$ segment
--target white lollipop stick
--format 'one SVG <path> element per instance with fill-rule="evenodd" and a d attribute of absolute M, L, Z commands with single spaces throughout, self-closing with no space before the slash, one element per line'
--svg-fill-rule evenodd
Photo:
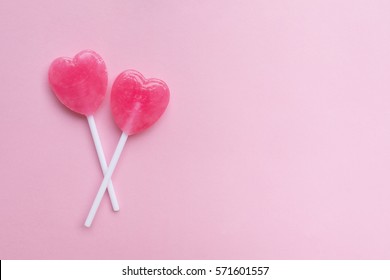
<path fill-rule="evenodd" d="M 106 173 L 105 172 L 104 178 L 100 186 L 97 194 L 90 210 L 87 218 L 84 225 L 87 227 L 90 227 L 100 204 L 108 184 L 114 171 L 119 159 L 124 147 L 127 140 L 128 136 L 127 134 L 123 132 L 118 143 L 115 151 L 113 156 Z"/>
<path fill-rule="evenodd" d="M 90 129 L 95 146 L 99 160 L 102 171 L 104 176 L 107 172 L 107 168 L 108 169 L 105 157 L 100 139 L 94 119 L 95 118 L 91 115 L 86 117 L 87 118 Z M 112 181 L 110 179 L 108 186 L 108 193 L 111 201 L 112 207 L 114 211 L 119 211 L 119 206 Z"/>

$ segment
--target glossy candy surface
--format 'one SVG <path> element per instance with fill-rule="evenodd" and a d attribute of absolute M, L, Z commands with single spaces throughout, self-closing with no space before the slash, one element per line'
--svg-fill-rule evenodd
<path fill-rule="evenodd" d="M 102 58 L 95 52 L 91 50 L 84 50 L 79 53 L 73 58 L 61 57 L 54 60 L 51 65 L 49 71 L 49 82 L 52 89 L 60 101 L 68 108 L 76 112 L 87 116 L 93 114 L 101 104 L 105 95 L 107 87 L 107 73 L 106 66 Z"/>
<path fill-rule="evenodd" d="M 111 108 L 116 124 L 128 135 L 132 135 L 143 131 L 155 123 L 161 116 L 164 112 L 169 102 L 170 95 L 168 87 L 164 82 L 158 79 L 146 79 L 138 72 L 134 70 L 126 70 L 117 77 L 113 85 L 111 93 Z"/>

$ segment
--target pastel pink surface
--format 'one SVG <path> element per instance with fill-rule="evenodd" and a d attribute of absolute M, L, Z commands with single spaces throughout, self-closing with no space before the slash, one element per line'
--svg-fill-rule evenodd
<path fill-rule="evenodd" d="M 162 81 L 158 79 L 145 79 L 139 72 L 132 70 L 126 70 L 117 77 L 112 87 L 111 94 L 111 110 L 116 124 L 128 135 L 132 135 L 143 131 L 155 123 L 161 116 L 164 112 L 169 102 L 170 95 L 168 86 Z"/>
<path fill-rule="evenodd" d="M 0 166 L 2 173 L 0 192 L 0 259 L 332 259 L 390 259 L 390 174 L 390 72 L 389 1 L 349 0 L 306 0 L 144 1 L 143 0 L 0 1 L 0 78 L 0 129 Z M 122 209 L 114 214 L 105 195 L 92 229 L 84 229 L 83 224 L 102 177 L 87 122 L 61 105 L 48 87 L 47 71 L 52 60 L 60 55 L 73 54 L 84 48 L 92 48 L 102 55 L 107 65 L 110 85 L 123 69 L 135 68 L 148 77 L 158 77 L 168 82 L 172 97 L 169 107 L 153 128 L 129 138 L 112 180 Z M 108 161 L 111 157 L 121 133 L 111 116 L 109 97 L 94 115 Z"/>
<path fill-rule="evenodd" d="M 58 99 L 68 108 L 76 112 L 87 116 L 94 114 L 101 104 L 105 95 L 107 87 L 107 73 L 106 66 L 102 58 L 95 52 L 91 50 L 85 50 L 78 53 L 73 59 L 65 57 L 58 58 L 52 62 L 49 71 L 49 82 Z"/>

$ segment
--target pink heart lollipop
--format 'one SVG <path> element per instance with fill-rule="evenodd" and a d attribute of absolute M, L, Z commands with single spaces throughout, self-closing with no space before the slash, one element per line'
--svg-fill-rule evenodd
<path fill-rule="evenodd" d="M 111 161 L 92 206 L 85 223 L 85 226 L 90 227 L 100 203 L 108 183 L 113 173 L 126 142 L 128 136 L 144 131 L 156 122 L 163 114 L 169 102 L 170 94 L 168 87 L 162 80 L 154 79 L 146 79 L 138 72 L 134 70 L 126 70 L 117 77 L 113 85 L 111 93 L 111 107 L 115 122 L 123 132 L 117 146 Z"/>
<path fill-rule="evenodd" d="M 105 95 L 107 87 L 107 75 L 106 66 L 102 58 L 96 52 L 89 50 L 84 50 L 79 53 L 73 58 L 61 57 L 54 60 L 51 65 L 49 71 L 49 82 L 52 89 L 59 100 L 67 107 L 73 111 L 86 116 L 92 135 L 103 173 L 108 169 L 99 135 L 96 126 L 93 115 L 101 104 Z M 119 207 L 111 180 L 108 189 L 109 194 L 114 211 L 118 211 Z"/>
<path fill-rule="evenodd" d="M 73 111 L 88 116 L 94 114 L 103 101 L 107 87 L 107 75 L 106 66 L 102 58 L 96 53 L 90 50 L 84 50 L 79 53 L 73 58 L 61 57 L 54 60 L 51 65 L 49 71 L 49 81 L 52 88 L 58 99 L 67 107 Z"/>
<path fill-rule="evenodd" d="M 116 79 L 111 92 L 111 108 L 116 124 L 128 135 L 132 135 L 143 131 L 155 123 L 161 116 L 164 112 L 169 102 L 169 90 L 167 86 L 163 81 L 156 79 L 150 79 L 146 80 L 139 72 L 132 70 L 128 70 L 121 73 Z"/>

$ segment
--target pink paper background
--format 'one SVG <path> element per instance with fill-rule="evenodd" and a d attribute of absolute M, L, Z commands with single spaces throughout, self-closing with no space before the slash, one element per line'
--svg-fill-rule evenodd
<path fill-rule="evenodd" d="M 91 1 L 15 1 L 0 1 L 0 92 L 2 99 L 0 106 L 0 167 L 2 171 L 0 193 L 0 259 L 375 259 L 390 259 L 390 2 L 385 0 L 275 1 Z M 161 78 L 170 86 L 172 98 L 166 114 L 152 129 L 129 140 L 113 178 L 121 208 L 118 214 L 111 212 L 109 200 L 105 197 L 91 230 L 84 228 L 83 223 L 102 177 L 86 120 L 63 107 L 48 89 L 47 72 L 50 61 L 59 56 L 71 56 L 85 48 L 94 49 L 102 55 L 108 67 L 110 82 L 124 69 L 135 68 L 146 76 Z M 110 158 L 121 133 L 111 119 L 108 97 L 95 117 L 106 154 Z"/>

